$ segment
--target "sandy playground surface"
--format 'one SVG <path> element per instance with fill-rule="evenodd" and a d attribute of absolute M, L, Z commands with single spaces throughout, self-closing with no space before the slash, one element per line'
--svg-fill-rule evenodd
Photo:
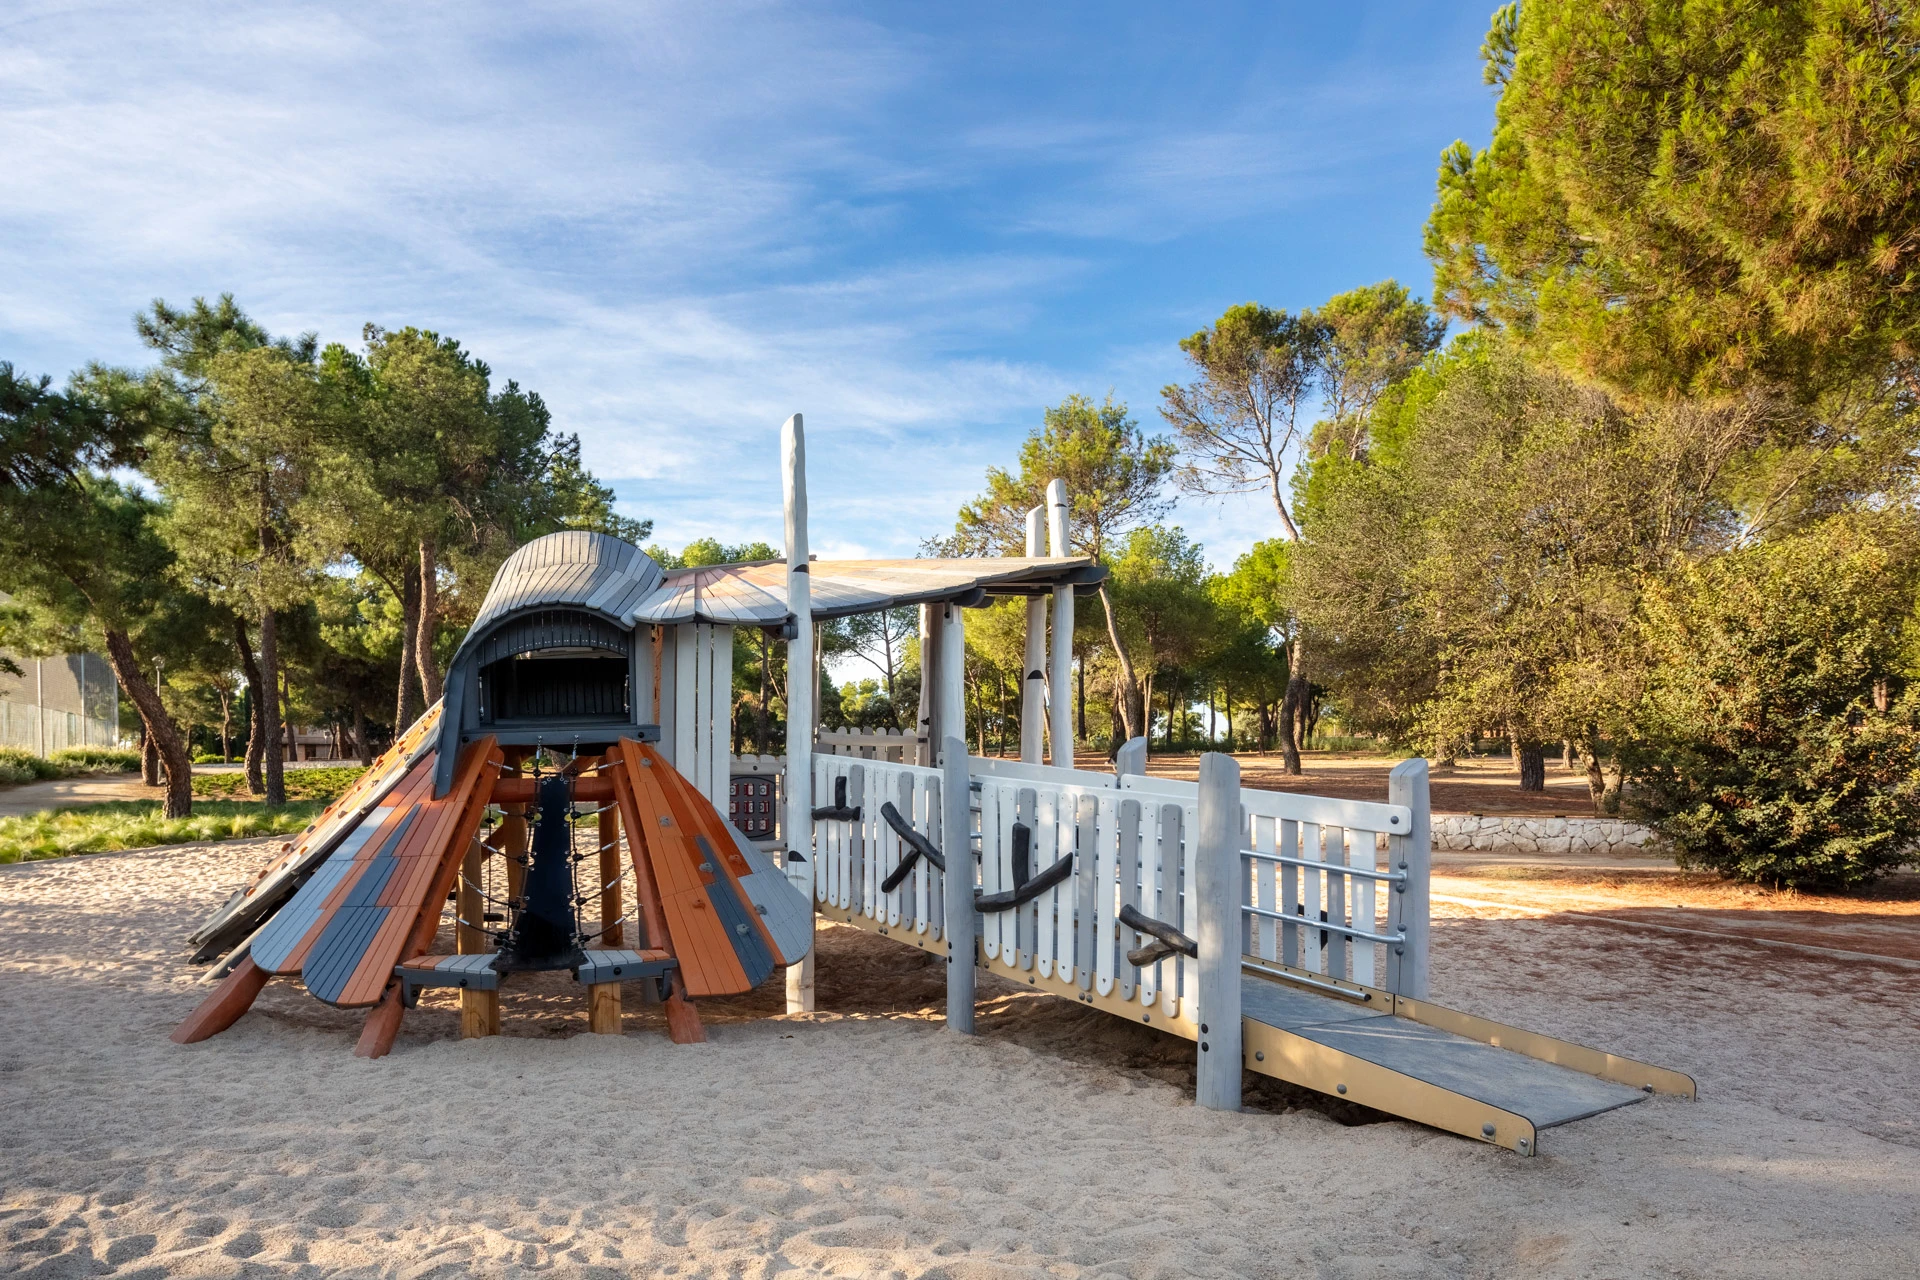
<path fill-rule="evenodd" d="M 934 1022 L 944 974 L 923 955 L 846 928 L 821 933 L 818 1015 L 782 1019 L 779 983 L 736 1000 L 703 1002 L 711 1043 L 671 1046 L 651 1009 L 630 1009 L 625 1037 L 585 1035 L 584 1002 L 564 977 L 508 990 L 501 1038 L 461 1043 L 451 1002 L 421 1004 L 385 1061 L 350 1056 L 360 1017 L 326 1008 L 282 980 L 226 1035 L 183 1049 L 165 1037 L 204 993 L 179 938 L 264 856 L 261 841 L 0 866 L 0 1274 L 34 1276 L 447 1275 L 761 1276 L 1900 1277 L 1920 1272 L 1920 964 L 1764 946 L 1745 938 L 1635 928 L 1632 912 L 1707 924 L 1737 915 L 1764 933 L 1771 907 L 1655 875 L 1604 884 L 1464 869 L 1435 883 L 1436 909 L 1433 995 L 1444 1003 L 1692 1072 L 1701 1101 L 1655 1100 L 1546 1133 L 1533 1160 L 1259 1081 L 1240 1116 L 1193 1108 L 1190 1046 L 1080 1006 L 983 983 L 981 1036 L 962 1040 Z M 1839 911 L 1828 945 L 1845 950 L 1849 928 L 1916 924 L 1911 896 Z"/>

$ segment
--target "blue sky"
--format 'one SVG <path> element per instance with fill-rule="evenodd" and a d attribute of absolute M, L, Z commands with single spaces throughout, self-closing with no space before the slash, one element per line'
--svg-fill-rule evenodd
<path fill-rule="evenodd" d="M 231 292 L 271 329 L 356 342 L 364 322 L 437 328 L 545 398 L 629 513 L 654 518 L 661 541 L 779 539 L 777 430 L 790 411 L 807 414 L 815 550 L 824 555 L 911 554 L 1060 398 L 1111 391 L 1155 430 L 1159 387 L 1184 375 L 1177 340 L 1242 300 L 1294 308 L 1387 276 L 1429 290 L 1419 239 L 1440 151 L 1457 137 L 1483 142 L 1493 107 L 1476 56 L 1492 3 L 1300 5 L 271 4 L 51 4 L 14 0 L 0 12 L 0 359 L 59 378 L 88 359 L 142 363 L 129 317 L 149 300 Z M 1220 564 L 1279 528 L 1271 508 L 1251 498 L 1181 505 L 1176 516 Z"/>

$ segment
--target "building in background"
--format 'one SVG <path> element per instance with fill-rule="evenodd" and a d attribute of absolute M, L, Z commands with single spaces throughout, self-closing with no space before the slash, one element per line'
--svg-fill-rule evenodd
<path fill-rule="evenodd" d="M 36 659 L 7 655 L 23 672 L 19 676 L 0 670 L 0 745 L 22 748 L 43 755 L 71 746 L 113 746 L 119 743 L 119 689 L 109 663 L 102 655 L 83 653 Z"/>

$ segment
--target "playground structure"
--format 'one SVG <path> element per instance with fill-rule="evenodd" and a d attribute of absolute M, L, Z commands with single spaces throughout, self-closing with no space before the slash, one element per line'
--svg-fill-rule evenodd
<path fill-rule="evenodd" d="M 1195 1041 L 1200 1104 L 1237 1109 L 1243 1067 L 1530 1156 L 1543 1129 L 1661 1094 L 1694 1095 L 1688 1076 L 1448 1010 L 1427 1000 L 1429 821 L 1425 761 L 1397 766 L 1384 804 L 1241 789 L 1230 757 L 1205 756 L 1198 784 L 1145 776 L 1143 742 L 1122 748 L 1113 774 L 1074 769 L 1068 689 L 1075 593 L 1094 591 L 1105 570 L 1070 550 L 1067 496 L 1058 480 L 1029 518 L 1025 558 L 825 562 L 808 555 L 804 438 L 798 414 L 784 427 L 785 559 L 664 573 L 638 549 L 599 534 L 555 534 L 520 549 L 502 568 L 448 671 L 445 697 L 347 793 L 191 936 L 220 983 L 173 1036 L 187 1044 L 231 1027 L 273 975 L 299 975 L 317 999 L 370 1011 L 357 1053 L 383 1055 L 420 988 L 457 989 L 465 1036 L 497 1033 L 499 985 L 521 971 L 568 970 L 586 988 L 591 1030 L 618 1032 L 623 983 L 663 1003 L 674 1041 L 701 1040 L 698 998 L 752 989 L 785 965 L 789 1011 L 811 1010 L 815 914 L 947 958 L 949 1028 L 971 1033 L 978 970 Z M 762 627 L 786 639 L 790 672 L 813 671 L 816 620 L 917 604 L 923 676 L 918 732 L 864 759 L 817 747 L 808 680 L 791 680 L 779 842 L 766 849 L 727 819 L 732 631 Z M 1026 596 L 1029 621 L 1020 762 L 969 757 L 964 746 L 962 611 L 995 596 Z M 451 905 L 455 953 L 428 954 Z"/>

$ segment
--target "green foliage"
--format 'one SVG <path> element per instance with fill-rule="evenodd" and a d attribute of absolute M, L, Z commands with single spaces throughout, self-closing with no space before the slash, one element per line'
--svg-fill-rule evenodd
<path fill-rule="evenodd" d="M 47 759 L 62 771 L 62 776 L 76 776 L 80 774 L 138 772 L 141 767 L 141 757 L 139 751 L 95 746 L 80 746 L 55 750 Z"/>
<path fill-rule="evenodd" d="M 365 770 L 358 766 L 320 766 L 286 770 L 286 792 L 289 800 L 313 801 L 325 804 L 337 799 Z M 215 799 L 244 797 L 247 793 L 244 775 L 237 771 L 229 773 L 201 773 L 194 776 L 193 789 L 196 799 L 203 797 Z"/>
<path fill-rule="evenodd" d="M 1485 48 L 1489 81 L 1502 86 L 1493 138 L 1482 152 L 1458 142 L 1443 155 L 1425 246 L 1436 272 L 1435 301 L 1449 315 L 1510 326 L 1564 364 L 1634 392 L 1721 391 L 1759 380 L 1790 384 L 1805 394 L 1896 369 L 1914 390 L 1920 349 L 1920 57 L 1910 6 L 1824 0 L 1758 5 L 1729 0 L 1627 0 L 1600 6 L 1573 0 L 1530 0 L 1498 11 Z"/>
<path fill-rule="evenodd" d="M 1647 640 L 1656 662 L 1635 725 L 1630 804 L 1674 845 L 1682 865 L 1707 867 L 1738 879 L 1809 888 L 1855 887 L 1910 859 L 1920 834 L 1920 687 L 1905 687 L 1919 565 L 1910 527 L 1843 518 L 1773 543 L 1741 550 L 1691 569 L 1649 595 Z"/>
<path fill-rule="evenodd" d="M 0 746 L 0 783 L 18 783 L 57 778 L 65 775 L 53 761 L 22 748 Z"/>
<path fill-rule="evenodd" d="M 1108 398 L 1097 405 L 1086 396 L 1075 395 L 1044 411 L 1042 426 L 1023 441 L 1015 473 L 995 466 L 987 471 L 987 493 L 961 507 L 953 538 L 932 543 L 929 548 L 948 555 L 1025 555 L 1027 511 L 1044 504 L 1047 485 L 1056 478 L 1065 481 L 1070 506 L 1072 554 L 1099 556 L 1111 541 L 1129 529 L 1158 518 L 1171 506 L 1161 495 L 1174 463 L 1174 446 L 1163 437 L 1146 437 L 1123 404 Z"/>
<path fill-rule="evenodd" d="M 300 802 L 272 808 L 257 803 L 212 801 L 197 803 L 191 817 L 174 819 L 163 818 L 161 805 L 147 802 L 112 802 L 0 819 L 0 864 L 93 853 L 167 845 L 297 833 L 311 822 L 323 806 L 318 802 Z"/>

